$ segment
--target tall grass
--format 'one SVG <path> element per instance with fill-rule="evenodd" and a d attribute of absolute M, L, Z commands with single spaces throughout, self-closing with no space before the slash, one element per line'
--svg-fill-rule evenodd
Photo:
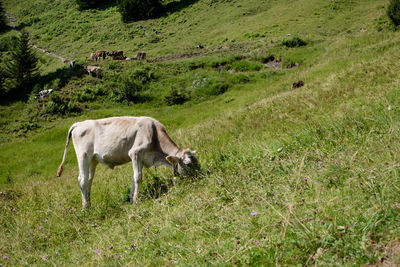
<path fill-rule="evenodd" d="M 193 75 L 207 74 L 217 78 L 232 74 L 228 81 L 238 81 L 223 94 L 197 102 L 189 102 L 181 106 L 161 106 L 107 104 L 72 118 L 61 118 L 55 121 L 40 122 L 43 131 L 20 138 L 10 138 L 10 143 L 1 145 L 0 162 L 1 191 L 0 234 L 0 262 L 4 265 L 182 265 L 251 265 L 255 266 L 286 265 L 358 265 L 397 260 L 390 252 L 399 236 L 400 189 L 398 164 L 399 160 L 399 81 L 398 33 L 385 30 L 377 32 L 372 17 L 380 17 L 384 12 L 381 1 L 324 4 L 319 1 L 311 1 L 317 5 L 312 18 L 298 17 L 302 25 L 313 25 L 306 40 L 314 40 L 304 47 L 287 49 L 281 46 L 282 37 L 278 32 L 298 28 L 298 21 L 287 20 L 288 25 L 271 26 L 272 35 L 279 44 L 266 51 L 264 45 L 249 53 L 248 59 L 258 58 L 258 52 L 303 63 L 297 68 L 285 70 L 259 70 L 230 73 L 222 68 L 238 61 L 221 54 L 212 65 L 207 58 L 183 59 L 152 65 L 155 69 L 170 69 L 172 73 L 160 72 L 158 78 L 168 85 L 183 83 L 186 90 Z M 102 166 L 98 167 L 92 190 L 92 210 L 81 210 L 80 192 L 76 181 L 78 172 L 73 148 L 68 155 L 65 170 L 61 178 L 55 178 L 55 172 L 61 158 L 68 127 L 75 121 L 117 115 L 147 115 L 155 117 L 165 124 L 171 137 L 181 146 L 197 149 L 204 175 L 196 179 L 174 179 L 171 171 L 162 167 L 144 170 L 138 205 L 130 205 L 127 198 L 132 179 L 132 167 L 128 164 L 111 171 Z M 333 28 L 328 27 L 336 18 L 327 19 L 326 14 L 341 16 L 353 15 Z M 212 7 L 226 7 L 229 3 L 198 1 L 192 8 L 208 3 Z M 283 10 L 283 4 L 268 2 L 268 13 Z M 292 91 L 291 83 L 302 79 L 305 86 Z M 180 21 L 186 14 L 174 14 L 164 19 Z M 317 27 L 316 22 L 329 22 L 326 31 Z M 242 46 L 243 50 L 260 45 L 256 41 Z M 298 1 L 294 5 L 307 9 L 309 2 Z M 291 14 L 277 13 L 283 22 Z M 9 118 L 18 116 L 10 111 L 6 114 Z M 249 17 L 248 30 L 254 25 Z M 221 72 L 215 70 L 222 64 Z M 360 26 L 368 28 L 360 32 Z"/>

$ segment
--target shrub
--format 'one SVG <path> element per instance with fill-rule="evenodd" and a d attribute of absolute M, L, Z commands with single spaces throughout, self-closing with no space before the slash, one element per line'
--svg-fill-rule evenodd
<path fill-rule="evenodd" d="M 76 94 L 76 99 L 80 102 L 84 102 L 93 101 L 98 97 L 96 96 L 104 95 L 104 92 L 102 88 L 96 89 L 92 89 L 88 87 L 84 87 Z"/>
<path fill-rule="evenodd" d="M 126 23 L 128 22 L 141 20 L 151 18 L 155 16 L 161 9 L 162 6 L 159 0 L 118 0 L 118 8 L 120 13 L 122 17 L 122 21 Z"/>
<path fill-rule="evenodd" d="M 400 25 L 400 0 L 391 0 L 388 7 L 387 11 L 387 15 L 396 26 Z"/>
<path fill-rule="evenodd" d="M 123 101 L 142 102 L 144 98 L 143 98 L 141 93 L 146 87 L 149 82 L 154 79 L 154 73 L 148 70 L 136 69 L 123 75 L 122 75 L 120 84 L 118 90 L 113 93 L 112 98 L 117 101 Z"/>
<path fill-rule="evenodd" d="M 68 99 L 64 99 L 59 95 L 57 93 L 53 93 L 52 95 L 51 93 L 49 100 L 46 105 L 44 111 L 45 113 L 52 114 L 63 114 L 76 113 L 81 111 L 81 109 L 77 103 Z"/>
<path fill-rule="evenodd" d="M 253 62 L 244 60 L 240 61 L 238 61 L 233 63 L 231 66 L 232 69 L 238 71 L 259 71 L 263 66 L 263 65 L 257 62 Z"/>
<path fill-rule="evenodd" d="M 250 78 L 247 76 L 243 74 L 237 74 L 239 75 L 235 75 L 231 78 L 231 82 L 234 84 L 242 84 L 250 82 Z"/>
<path fill-rule="evenodd" d="M 184 103 L 190 99 L 183 91 L 178 92 L 178 90 L 176 89 L 172 89 L 170 92 L 164 99 L 167 105 L 171 106 L 172 105 L 180 105 Z"/>
<path fill-rule="evenodd" d="M 288 40 L 286 40 L 282 41 L 282 45 L 283 45 L 290 48 L 305 46 L 307 43 L 305 41 L 298 37 L 293 37 L 292 39 Z"/>

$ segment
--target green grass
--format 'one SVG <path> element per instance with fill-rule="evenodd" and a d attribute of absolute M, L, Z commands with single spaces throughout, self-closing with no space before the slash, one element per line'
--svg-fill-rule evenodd
<path fill-rule="evenodd" d="M 215 1 L 201 0 L 180 11 L 158 19 L 122 25 L 114 7 L 79 13 L 74 4 L 65 1 L 52 5 L 44 1 L 20 2 L 5 1 L 6 10 L 21 16 L 21 22 L 39 16 L 41 25 L 28 27 L 32 35 L 52 38 L 47 43 L 51 49 L 67 56 L 72 50 L 81 62 L 100 43 L 107 49 L 125 48 L 133 52 L 148 36 L 126 39 L 129 32 L 141 25 L 144 31 L 161 28 L 160 41 L 145 43 L 151 57 L 196 51 L 193 45 L 201 43 L 207 48 L 193 57 L 143 64 L 136 62 L 100 62 L 106 76 L 100 80 L 86 76 L 74 77 L 58 89 L 59 95 L 73 97 L 77 91 L 89 94 L 86 88 L 112 88 L 115 77 L 139 68 L 147 67 L 156 75 L 145 90 L 156 98 L 149 102 L 136 104 L 115 103 L 103 95 L 90 102 L 82 102 L 83 112 L 73 116 L 36 113 L 40 105 L 20 102 L 1 106 L 0 193 L 0 252 L 2 265 L 89 265 L 93 266 L 146 265 L 245 265 L 259 266 L 282 265 L 360 265 L 384 261 L 399 264 L 397 249 L 400 217 L 399 140 L 400 123 L 399 34 L 379 22 L 385 13 L 386 1 L 262 1 Z M 132 178 L 132 168 L 128 163 L 112 171 L 103 166 L 98 166 L 92 190 L 92 209 L 81 211 L 81 199 L 77 181 L 78 170 L 73 149 L 69 151 L 63 177 L 55 178 L 56 169 L 61 160 L 68 128 L 75 121 L 120 115 L 153 116 L 165 124 L 170 135 L 180 146 L 197 150 L 203 172 L 201 178 L 172 180 L 172 171 L 159 167 L 145 170 L 137 206 L 126 202 Z M 192 99 L 182 105 L 167 106 L 162 99 L 174 87 L 192 94 Z M 273 70 L 261 66 L 262 58 L 271 55 L 286 62 L 300 63 L 297 68 Z M 200 97 L 191 86 L 199 81 L 198 88 L 211 88 L 214 84 L 228 83 L 230 88 L 222 94 Z M 307 39 L 307 45 L 299 48 L 287 48 L 281 45 L 288 33 Z M 73 27 L 87 27 L 80 40 L 69 40 Z M 48 24 L 48 18 L 64 11 L 64 24 Z M 41 71 L 43 76 L 53 73 L 60 67 L 54 62 Z M 291 84 L 302 79 L 306 86 L 292 90 Z M 28 9 L 38 11 L 46 4 L 46 10 L 25 14 Z M 88 21 L 73 26 L 74 19 Z M 28 123 L 36 123 L 38 128 L 30 130 Z M 212 50 L 222 44 L 228 48 Z"/>

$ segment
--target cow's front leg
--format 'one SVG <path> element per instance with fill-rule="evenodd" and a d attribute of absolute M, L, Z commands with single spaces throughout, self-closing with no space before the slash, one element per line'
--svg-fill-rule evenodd
<path fill-rule="evenodd" d="M 130 202 L 133 203 L 137 203 L 137 198 L 139 190 L 139 186 L 141 182 L 142 176 L 142 153 L 139 151 L 136 151 L 132 152 L 130 156 L 131 156 L 133 167 L 133 181 L 131 190 L 130 195 Z"/>

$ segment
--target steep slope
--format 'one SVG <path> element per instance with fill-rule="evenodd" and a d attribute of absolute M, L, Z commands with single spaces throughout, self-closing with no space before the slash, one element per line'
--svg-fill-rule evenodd
<path fill-rule="evenodd" d="M 237 84 L 218 96 L 175 106 L 140 104 L 131 105 L 106 102 L 87 104 L 93 107 L 76 117 L 57 117 L 51 121 L 41 121 L 39 130 L 24 137 L 10 137 L 8 142 L 0 145 L 0 228 L 0 251 L 3 265 L 181 265 L 319 265 L 323 266 L 372 264 L 382 261 L 396 264 L 400 217 L 399 140 L 400 121 L 399 32 L 390 31 L 384 17 L 386 1 L 238 1 L 181 1 L 187 7 L 161 18 L 124 25 L 120 22 L 115 7 L 78 13 L 75 4 L 66 1 L 6 1 L 6 9 L 22 21 L 38 21 L 27 28 L 37 44 L 85 62 L 85 57 L 93 50 L 122 48 L 133 55 L 138 49 L 148 51 L 149 57 L 196 52 L 195 45 L 201 42 L 206 48 L 191 58 L 176 58 L 157 63 L 141 63 L 160 73 L 152 90 L 161 94 L 173 83 L 188 87 L 200 80 L 234 76 Z M 155 117 L 165 124 L 171 136 L 181 146 L 197 149 L 204 174 L 199 179 L 179 179 L 173 184 L 171 171 L 162 168 L 145 170 L 138 206 L 126 203 L 132 174 L 132 166 L 122 166 L 112 171 L 100 166 L 93 185 L 91 211 L 80 211 L 80 194 L 76 180 L 77 168 L 73 151 L 69 152 L 64 174 L 60 180 L 54 177 L 61 158 L 68 128 L 74 121 L 118 115 L 147 115 Z M 212 65 L 243 54 L 250 63 L 270 54 L 292 63 L 301 63 L 296 68 L 273 70 L 266 68 L 232 72 L 234 62 L 226 69 L 219 70 Z M 68 90 L 107 82 L 108 76 L 101 81 L 85 77 L 73 78 L 59 91 L 66 94 Z M 281 41 L 298 35 L 309 43 L 304 47 L 286 48 Z M 19 115 L 2 106 L 2 115 L 17 121 Z M 118 67 L 124 70 L 136 68 L 134 64 L 123 62 Z M 304 80 L 305 86 L 292 90 L 292 82 Z M 146 32 L 157 32 L 159 40 L 155 43 Z M 63 19 L 54 24 L 48 23 L 52 14 Z M 74 27 L 81 30 L 79 39 L 73 40 Z M 100 63 L 111 74 L 110 61 Z M 248 77 L 249 82 L 241 83 L 239 78 L 239 74 Z M 140 26 L 138 37 L 128 38 Z M 74 20 L 85 20 L 84 24 L 73 24 Z"/>

